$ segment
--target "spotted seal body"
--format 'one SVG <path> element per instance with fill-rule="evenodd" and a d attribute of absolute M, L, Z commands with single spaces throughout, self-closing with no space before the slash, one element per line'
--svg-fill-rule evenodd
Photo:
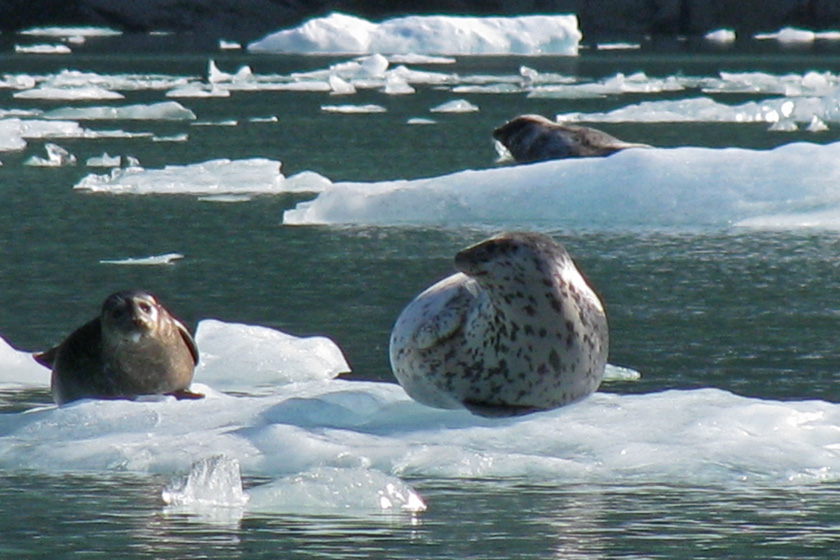
<path fill-rule="evenodd" d="M 76 330 L 55 348 L 34 356 L 38 362 L 52 369 L 51 388 L 55 403 L 62 404 L 84 398 L 130 398 L 151 394 L 172 394 L 180 398 L 198 398 L 202 396 L 189 391 L 198 357 L 198 350 L 189 329 L 174 316 L 151 294 L 141 291 L 124 291 L 112 294 L 104 302 L 99 316 Z"/>
<path fill-rule="evenodd" d="M 392 331 L 390 343 L 390 361 L 396 378 L 410 396 L 421 403 L 440 408 L 467 408 L 476 414 L 488 416 L 507 416 L 554 408 L 582 399 L 596 390 L 603 378 L 608 352 L 608 324 L 602 303 L 581 275 L 564 247 L 546 235 L 532 233 L 505 233 L 457 253 L 455 264 L 459 272 L 440 281 L 417 296 L 401 313 Z"/>
<path fill-rule="evenodd" d="M 504 124 L 493 132 L 493 138 L 500 143 L 515 161 L 520 163 L 569 158 L 606 156 L 627 148 L 651 147 L 645 144 L 628 143 L 597 129 L 574 125 L 557 123 L 539 115 L 522 115 Z"/>

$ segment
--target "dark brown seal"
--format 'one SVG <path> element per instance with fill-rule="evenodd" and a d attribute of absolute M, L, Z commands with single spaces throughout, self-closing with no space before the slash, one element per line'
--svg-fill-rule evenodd
<path fill-rule="evenodd" d="M 52 369 L 51 388 L 55 403 L 62 404 L 84 398 L 112 399 L 154 394 L 171 394 L 179 398 L 199 398 L 203 396 L 189 391 L 198 357 L 198 350 L 189 329 L 160 303 L 154 295 L 143 291 L 122 291 L 110 295 L 103 303 L 100 315 L 76 330 L 55 348 L 34 356 L 38 362 Z"/>

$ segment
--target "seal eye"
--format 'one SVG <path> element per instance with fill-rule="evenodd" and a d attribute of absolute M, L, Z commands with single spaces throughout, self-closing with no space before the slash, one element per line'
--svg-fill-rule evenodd
<path fill-rule="evenodd" d="M 148 303 L 144 302 L 140 302 L 138 305 L 139 308 L 143 313 L 148 314 L 151 312 L 151 307 Z"/>

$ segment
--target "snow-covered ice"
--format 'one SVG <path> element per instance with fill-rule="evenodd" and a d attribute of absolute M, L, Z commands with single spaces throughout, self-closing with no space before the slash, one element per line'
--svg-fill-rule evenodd
<path fill-rule="evenodd" d="M 102 37 L 122 35 L 122 32 L 108 27 L 92 26 L 46 26 L 42 27 L 34 27 L 19 31 L 18 34 L 23 35 L 33 36 L 56 37 L 60 38 L 65 37 Z"/>
<path fill-rule="evenodd" d="M 785 27 L 776 32 L 770 33 L 760 33 L 753 36 L 758 40 L 766 40 L 770 39 L 775 40 L 781 43 L 810 43 L 816 40 L 836 40 L 840 39 L 840 32 L 834 31 L 826 31 L 816 32 L 809 30 L 791 27 Z"/>
<path fill-rule="evenodd" d="M 68 107 L 51 110 L 44 114 L 44 118 L 50 119 L 101 120 L 193 120 L 197 117 L 192 111 L 175 101 L 169 101 L 147 104 L 139 104 L 120 106 L 81 107 Z"/>
<path fill-rule="evenodd" d="M 73 51 L 66 44 L 34 44 L 32 45 L 15 45 L 15 52 L 23 54 L 69 54 Z"/>
<path fill-rule="evenodd" d="M 86 160 L 86 167 L 104 167 L 109 168 L 116 167 L 120 167 L 122 163 L 122 156 L 110 156 L 107 152 L 99 156 L 92 156 Z"/>
<path fill-rule="evenodd" d="M 247 49 L 252 52 L 304 53 L 343 53 L 362 54 L 366 53 L 444 55 L 577 55 L 581 38 L 576 15 L 536 15 L 509 17 L 410 16 L 391 19 L 378 23 L 340 13 L 334 13 L 324 17 L 311 19 L 298 27 L 279 31 L 250 44 Z"/>
<path fill-rule="evenodd" d="M 375 104 L 354 105 L 352 104 L 343 104 L 341 105 L 325 105 L 321 106 L 321 110 L 328 113 L 358 114 L 381 113 L 388 111 L 385 107 Z"/>
<path fill-rule="evenodd" d="M 475 112 L 479 111 L 479 107 L 469 101 L 462 99 L 458 99 L 449 101 L 434 107 L 430 109 L 430 112 L 443 113 L 462 113 Z"/>
<path fill-rule="evenodd" d="M 429 224 L 440 225 L 487 224 L 525 227 L 544 226 L 582 229 L 624 227 L 636 228 L 709 227 L 728 227 L 764 216 L 781 215 L 807 217 L 816 212 L 840 212 L 840 143 L 821 145 L 794 142 L 771 150 L 686 148 L 625 150 L 606 158 L 563 160 L 481 170 L 470 170 L 439 177 L 371 183 L 335 183 L 312 201 L 302 202 L 284 214 L 284 224 L 349 224 L 360 225 Z M 832 221 L 820 213 L 822 226 L 840 229 L 840 219 Z"/>
<path fill-rule="evenodd" d="M 241 160 L 218 159 L 187 165 L 169 165 L 161 169 L 147 169 L 137 166 L 112 170 L 110 174 L 91 174 L 84 177 L 75 185 L 74 189 L 115 194 L 199 194 L 203 195 L 222 194 L 275 194 L 293 192 L 319 192 L 333 183 L 317 173 L 304 171 L 286 178 L 281 171 L 281 162 L 262 158 L 252 158 Z"/>
<path fill-rule="evenodd" d="M 705 34 L 704 37 L 707 41 L 718 43 L 733 43 L 736 39 L 736 31 L 729 29 L 719 29 L 712 31 Z"/>

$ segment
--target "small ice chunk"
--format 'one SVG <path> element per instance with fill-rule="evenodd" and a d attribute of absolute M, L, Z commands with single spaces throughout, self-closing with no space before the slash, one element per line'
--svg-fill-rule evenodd
<path fill-rule="evenodd" d="M 327 105 L 321 106 L 321 110 L 325 112 L 335 113 L 350 114 L 383 113 L 387 111 L 387 108 L 375 104 L 353 105 L 346 104 L 344 105 Z"/>
<path fill-rule="evenodd" d="M 814 42 L 816 38 L 816 34 L 812 31 L 789 27 L 785 27 L 774 33 L 767 33 L 755 34 L 754 39 L 761 40 L 774 39 L 781 43 L 807 43 Z"/>
<path fill-rule="evenodd" d="M 479 111 L 479 107 L 463 99 L 457 99 L 439 105 L 430 109 L 431 112 L 450 113 L 462 113 Z"/>
<path fill-rule="evenodd" d="M 431 119 L 419 117 L 413 117 L 406 120 L 407 124 L 414 125 L 432 125 L 437 124 L 437 121 Z"/>
<path fill-rule="evenodd" d="M 176 88 L 167 92 L 165 97 L 172 98 L 226 98 L 231 96 L 230 91 L 219 87 L 215 84 L 208 86 L 201 84 L 192 84 Z"/>
<path fill-rule="evenodd" d="M 774 122 L 768 128 L 769 131 L 780 132 L 794 132 L 798 130 L 798 125 L 793 121 L 789 119 L 781 119 Z"/>
<path fill-rule="evenodd" d="M 406 483 L 399 479 L 376 470 L 363 468 L 335 468 L 321 467 L 249 489 L 250 502 L 247 510 L 268 513 L 327 513 L 360 514 L 373 512 L 404 513 L 419 513 L 426 510 L 426 505 L 422 497 Z"/>
<path fill-rule="evenodd" d="M 25 161 L 24 165 L 40 167 L 62 167 L 75 165 L 77 161 L 75 156 L 59 145 L 52 143 L 46 143 L 45 148 L 48 157 L 44 158 L 37 156 L 32 156 Z"/>
<path fill-rule="evenodd" d="M 228 41 L 220 38 L 219 43 L 219 48 L 222 50 L 240 50 L 243 46 L 238 42 L 232 41 Z"/>
<path fill-rule="evenodd" d="M 637 43 L 618 42 L 616 43 L 600 43 L 596 44 L 596 50 L 636 50 L 641 48 L 641 45 Z"/>
<path fill-rule="evenodd" d="M 188 475 L 173 479 L 162 491 L 161 497 L 165 504 L 172 506 L 201 508 L 210 507 L 242 508 L 249 500 L 248 495 L 243 491 L 239 460 L 220 454 L 196 461 L 193 465 Z"/>
<path fill-rule="evenodd" d="M 251 117 L 247 120 L 252 123 L 275 123 L 279 122 L 279 118 L 275 115 L 271 115 L 269 116 L 255 117 Z"/>
<path fill-rule="evenodd" d="M 637 381 L 641 379 L 641 373 L 633 369 L 625 367 L 607 364 L 605 370 L 603 381 L 606 382 L 616 382 Z"/>
<path fill-rule="evenodd" d="M 179 253 L 166 253 L 168 254 L 138 258 L 128 258 L 113 260 L 99 260 L 101 264 L 129 265 L 146 266 L 172 265 L 176 261 L 184 258 L 184 255 Z"/>
<path fill-rule="evenodd" d="M 209 83 L 213 84 L 222 83 L 249 82 L 253 80 L 253 70 L 248 66 L 243 66 L 234 74 L 221 71 L 217 66 L 214 60 L 211 59 L 208 63 L 207 79 Z"/>
<path fill-rule="evenodd" d="M 179 133 L 179 134 L 159 136 L 156 135 L 152 137 L 152 142 L 185 142 L 189 140 L 189 135 L 186 133 Z"/>
<path fill-rule="evenodd" d="M 806 130 L 810 132 L 820 132 L 827 131 L 829 128 L 823 120 L 818 117 L 819 116 L 814 115 L 808 125 Z"/>
<path fill-rule="evenodd" d="M 734 30 L 728 29 L 719 29 L 710 32 L 704 35 L 704 39 L 711 42 L 720 43 L 733 43 L 736 39 L 736 34 Z"/>
<path fill-rule="evenodd" d="M 328 80 L 331 90 L 331 95 L 350 95 L 356 93 L 356 88 L 350 83 L 346 81 L 337 75 L 330 75 Z"/>
<path fill-rule="evenodd" d="M 200 362 L 195 374 L 197 378 L 219 390 L 255 394 L 269 394 L 282 390 L 283 385 L 299 381 L 332 379 L 351 370 L 342 352 L 334 342 L 324 337 L 299 338 L 267 327 L 230 323 L 208 319 L 199 322 L 195 337 L 197 344 L 201 350 Z M 239 378 L 235 372 L 247 372 L 247 376 Z"/>
<path fill-rule="evenodd" d="M 15 93 L 13 97 L 17 99 L 72 100 L 115 100 L 124 99 L 123 95 L 117 92 L 98 86 L 91 86 L 67 87 L 56 87 L 44 86 Z"/>
<path fill-rule="evenodd" d="M 67 45 L 61 44 L 36 44 L 32 45 L 15 45 L 15 52 L 23 54 L 69 54 L 73 51 Z"/>
<path fill-rule="evenodd" d="M 208 127 L 213 126 L 234 127 L 239 125 L 238 121 L 234 119 L 225 119 L 221 120 L 205 120 L 197 121 L 190 123 L 190 126 L 203 126 Z"/>
<path fill-rule="evenodd" d="M 404 95 L 413 94 L 417 91 L 409 84 L 405 78 L 398 73 L 390 72 L 386 74 L 385 85 L 383 89 L 383 92 L 389 95 Z"/>
<path fill-rule="evenodd" d="M 122 35 L 122 32 L 108 27 L 88 26 L 48 26 L 46 27 L 35 27 L 26 29 L 18 32 L 19 35 L 54 37 L 102 37 Z"/>
<path fill-rule="evenodd" d="M 43 117 L 49 119 L 107 120 L 195 120 L 196 116 L 192 111 L 175 101 L 141 104 L 112 107 L 87 107 L 79 108 L 69 107 L 57 109 L 47 112 Z"/>
<path fill-rule="evenodd" d="M 87 159 L 86 166 L 91 167 L 120 167 L 122 160 L 121 156 L 110 156 L 107 152 L 99 156 L 94 156 Z"/>
<path fill-rule="evenodd" d="M 389 62 L 393 64 L 454 64 L 458 61 L 454 57 L 434 56 L 418 54 L 409 53 L 405 54 L 393 54 L 387 57 Z"/>

